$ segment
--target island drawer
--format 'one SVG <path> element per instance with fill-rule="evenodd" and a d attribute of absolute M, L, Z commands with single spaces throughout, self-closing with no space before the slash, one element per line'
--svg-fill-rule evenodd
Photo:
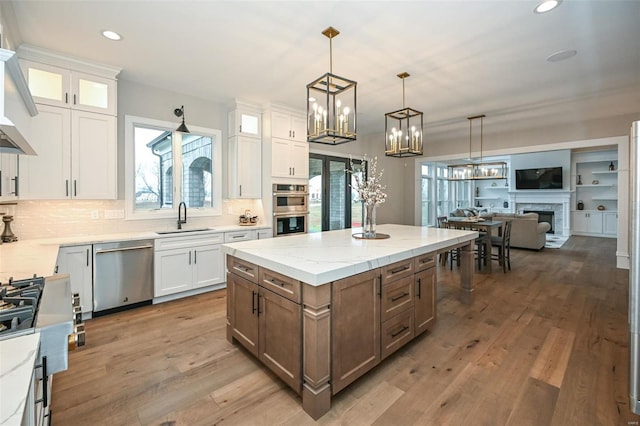
<path fill-rule="evenodd" d="M 412 308 L 405 311 L 382 323 L 381 330 L 381 358 L 384 359 L 411 340 L 414 336 L 414 318 Z"/>
<path fill-rule="evenodd" d="M 258 284 L 263 287 L 279 295 L 299 304 L 301 303 L 301 282 L 265 268 L 260 268 L 259 273 L 259 279 Z"/>
<path fill-rule="evenodd" d="M 418 272 L 435 266 L 436 260 L 436 253 L 434 252 L 421 255 L 414 258 L 415 262 L 415 268 L 416 272 Z"/>
<path fill-rule="evenodd" d="M 382 283 L 383 285 L 400 278 L 410 276 L 414 274 L 415 267 L 413 258 L 411 258 L 382 267 Z"/>
<path fill-rule="evenodd" d="M 382 317 L 382 321 L 386 321 L 400 312 L 406 309 L 413 307 L 414 303 L 414 291 L 413 293 L 414 277 L 412 275 L 387 284 L 383 284 L 382 289 L 382 305 L 381 309 Z"/>
<path fill-rule="evenodd" d="M 227 255 L 227 268 L 228 272 L 233 273 L 246 279 L 254 283 L 258 284 L 258 278 L 259 270 L 258 266 L 246 261 L 233 256 Z"/>

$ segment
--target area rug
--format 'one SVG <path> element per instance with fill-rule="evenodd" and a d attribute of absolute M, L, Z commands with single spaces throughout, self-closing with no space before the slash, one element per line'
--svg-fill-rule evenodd
<path fill-rule="evenodd" d="M 547 235 L 546 238 L 545 248 L 553 249 L 557 249 L 561 248 L 564 243 L 568 240 L 568 237 L 564 236 L 556 235 Z"/>

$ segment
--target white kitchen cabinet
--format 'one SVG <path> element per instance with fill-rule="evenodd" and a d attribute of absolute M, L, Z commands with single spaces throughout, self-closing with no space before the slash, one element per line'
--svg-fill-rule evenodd
<path fill-rule="evenodd" d="M 271 123 L 272 127 L 271 132 L 271 137 L 276 138 L 304 142 L 306 141 L 306 118 L 302 115 L 290 114 L 278 111 L 272 111 L 271 116 Z"/>
<path fill-rule="evenodd" d="M 224 237 L 224 243 L 231 243 L 235 242 L 253 240 L 257 238 L 257 234 L 255 230 L 251 229 L 236 231 L 225 232 Z"/>
<path fill-rule="evenodd" d="M 45 63 L 23 60 L 21 64 L 30 90 L 35 102 L 41 104 L 112 115 L 116 115 L 117 101 L 117 90 L 115 77 L 111 78 L 76 71 Z"/>
<path fill-rule="evenodd" d="M 209 286 L 225 282 L 223 259 L 221 244 L 224 240 L 224 235 L 220 233 L 162 238 L 155 240 L 154 261 L 154 297 L 160 297 Z"/>
<path fill-rule="evenodd" d="M 117 199 L 117 176 L 116 117 L 112 116 L 45 105 L 38 105 L 39 115 L 33 117 L 30 142 L 38 154 L 37 156 L 19 156 L 20 178 L 19 197 L 24 200 L 33 199 Z"/>
<path fill-rule="evenodd" d="M 93 310 L 93 277 L 92 272 L 93 268 L 92 255 L 92 245 L 80 245 L 76 246 L 64 246 L 59 249 L 56 265 L 56 269 L 57 273 L 65 273 L 70 275 L 70 284 L 72 293 L 78 293 L 80 297 L 80 301 L 82 309 L 83 317 L 91 314 Z"/>
<path fill-rule="evenodd" d="M 261 230 L 257 230 L 257 237 L 259 240 L 262 239 L 272 238 L 273 236 L 272 230 L 270 229 L 259 229 Z"/>
<path fill-rule="evenodd" d="M 18 157 L 16 154 L 0 153 L 0 202 L 16 200 L 18 197 L 19 189 L 18 166 Z"/>
<path fill-rule="evenodd" d="M 234 198 L 257 199 L 261 198 L 262 146 L 262 139 L 242 136 L 234 136 L 229 138 L 229 149 L 228 153 L 229 157 L 229 198 Z"/>
<path fill-rule="evenodd" d="M 618 213 L 616 212 L 602 212 L 603 218 L 603 233 L 612 236 L 617 236 L 617 231 Z"/>
<path fill-rule="evenodd" d="M 307 179 L 309 174 L 309 147 L 308 143 L 276 138 L 272 138 L 272 177 L 301 178 Z"/>
<path fill-rule="evenodd" d="M 228 112 L 228 137 L 237 136 L 244 136 L 256 138 L 261 138 L 262 134 L 262 115 L 258 108 L 242 103 L 236 103 L 233 109 Z"/>
<path fill-rule="evenodd" d="M 572 228 L 573 234 L 580 235 L 586 235 L 603 234 L 603 217 L 602 213 L 595 211 L 573 211 L 573 224 Z"/>

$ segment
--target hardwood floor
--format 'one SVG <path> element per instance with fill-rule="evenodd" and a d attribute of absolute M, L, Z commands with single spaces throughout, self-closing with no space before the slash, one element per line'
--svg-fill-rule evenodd
<path fill-rule="evenodd" d="M 628 327 L 627 323 L 628 271 L 615 268 L 615 239 L 573 237 L 560 249 L 539 251 L 511 250 L 512 271 L 505 274 L 495 266 L 493 274 L 475 274 L 475 301 L 471 306 L 459 304 L 456 267 L 438 266 L 438 320 L 432 332 L 415 340 L 334 397 L 332 409 L 316 423 L 356 425 L 617 425 L 638 424 L 639 418 L 628 411 Z M 221 291 L 147 307 L 87 321 L 87 345 L 70 353 L 69 370 L 55 375 L 53 383 L 53 423 L 65 425 L 159 425 L 270 424 L 302 425 L 315 423 L 302 409 L 300 398 L 238 346 L 229 344 L 225 338 L 225 291 Z"/>

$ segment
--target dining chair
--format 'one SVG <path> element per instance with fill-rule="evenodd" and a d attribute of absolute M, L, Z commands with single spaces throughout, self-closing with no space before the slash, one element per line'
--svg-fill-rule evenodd
<path fill-rule="evenodd" d="M 510 259 L 510 238 L 512 221 L 509 220 L 504 222 L 502 233 L 501 235 L 491 237 L 491 246 L 497 248 L 497 253 L 494 254 L 492 249 L 492 256 L 491 260 L 497 260 L 503 268 L 503 272 L 506 273 L 508 268 L 509 272 L 511 270 Z"/>
<path fill-rule="evenodd" d="M 437 218 L 437 224 L 438 228 L 449 228 L 449 224 L 447 216 L 440 216 L 438 217 Z M 440 253 L 440 264 L 442 265 L 446 265 L 447 261 L 448 260 L 450 251 L 445 251 L 447 252 Z"/>

